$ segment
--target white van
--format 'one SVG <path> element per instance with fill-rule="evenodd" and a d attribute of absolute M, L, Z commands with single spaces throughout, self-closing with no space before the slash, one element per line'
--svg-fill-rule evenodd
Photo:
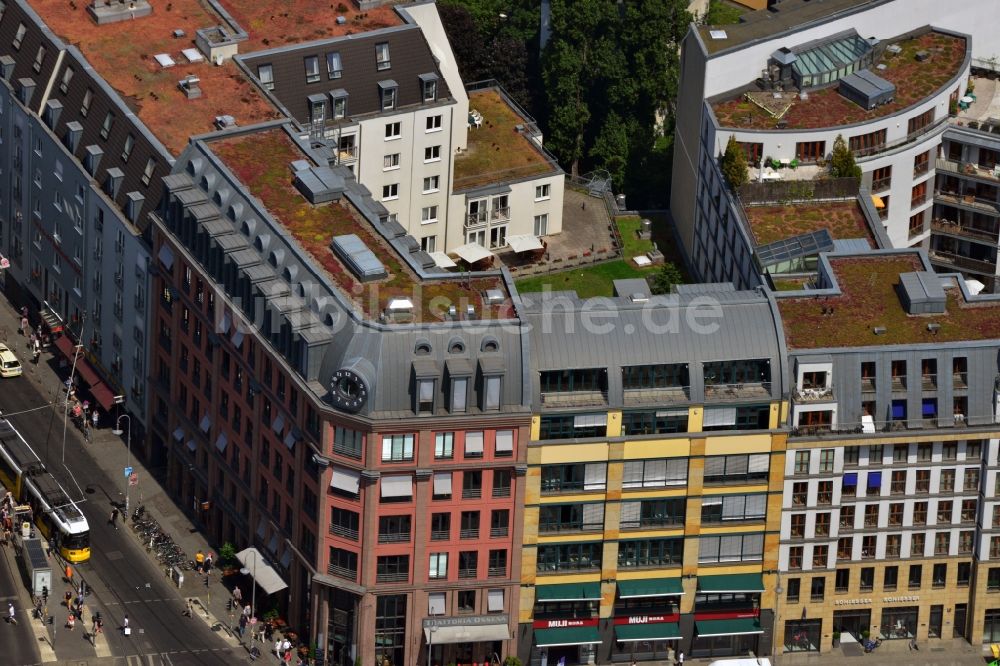
<path fill-rule="evenodd" d="M 769 659 L 764 657 L 756 658 L 745 658 L 737 658 L 717 660 L 710 663 L 709 666 L 771 666 L 771 663 Z"/>

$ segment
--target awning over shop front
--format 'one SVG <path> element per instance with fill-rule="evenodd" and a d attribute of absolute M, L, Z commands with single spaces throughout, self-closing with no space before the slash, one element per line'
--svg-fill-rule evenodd
<path fill-rule="evenodd" d="M 536 587 L 536 602 L 588 601 L 599 601 L 601 597 L 600 582 L 592 583 L 576 583 L 552 585 L 540 585 Z"/>
<path fill-rule="evenodd" d="M 699 638 L 706 637 L 761 634 L 764 633 L 758 620 L 754 618 L 745 618 L 741 619 L 711 620 L 696 621 L 696 633 Z"/>
<path fill-rule="evenodd" d="M 249 575 L 254 578 L 257 585 L 268 595 L 273 594 L 287 588 L 287 585 L 256 548 L 250 547 L 236 554 L 237 558 L 243 567 L 249 570 Z"/>
<path fill-rule="evenodd" d="M 521 235 L 515 235 L 507 236 L 506 240 L 508 244 L 515 253 L 519 253 L 536 250 L 540 250 L 543 246 L 541 240 L 536 236 L 529 234 L 523 234 Z"/>
<path fill-rule="evenodd" d="M 91 394 L 98 403 L 103 407 L 105 411 L 109 411 L 113 408 L 115 395 L 111 389 L 104 383 L 98 383 L 95 385 L 91 386 L 90 391 Z"/>
<path fill-rule="evenodd" d="M 576 645 L 597 644 L 602 643 L 597 627 L 572 627 L 568 628 L 538 629 L 534 632 L 536 646 L 541 647 L 572 646 Z"/>
<path fill-rule="evenodd" d="M 656 578 L 658 579 L 618 580 L 618 590 L 619 598 L 623 599 L 665 596 L 679 596 L 684 594 L 680 578 Z"/>
<path fill-rule="evenodd" d="M 738 574 L 703 576 L 698 576 L 697 588 L 699 592 L 712 593 L 744 593 L 763 592 L 764 588 L 761 574 L 754 574 Z"/>
<path fill-rule="evenodd" d="M 510 631 L 507 624 L 497 624 L 424 627 L 426 640 L 434 645 L 464 643 L 494 641 L 502 641 L 510 639 Z"/>
<path fill-rule="evenodd" d="M 616 640 L 620 642 L 633 642 L 649 640 L 679 640 L 681 635 L 678 623 L 653 623 L 649 624 L 615 626 Z"/>
<path fill-rule="evenodd" d="M 469 243 L 453 249 L 452 252 L 468 263 L 474 263 L 494 256 L 491 252 L 480 245 L 476 243 Z"/>
<path fill-rule="evenodd" d="M 49 330 L 49 332 L 53 334 L 61 332 L 64 326 L 62 318 L 50 308 L 47 304 L 43 304 L 40 313 L 40 315 L 45 325 Z"/>

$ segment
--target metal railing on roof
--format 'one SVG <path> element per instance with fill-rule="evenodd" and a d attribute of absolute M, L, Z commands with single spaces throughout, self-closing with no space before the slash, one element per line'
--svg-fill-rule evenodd
<path fill-rule="evenodd" d="M 794 203 L 839 200 L 848 200 L 856 198 L 860 187 L 860 180 L 856 178 L 832 178 L 820 180 L 808 180 L 757 182 L 746 183 L 738 188 L 738 197 L 741 203 L 747 206 L 779 203 L 783 204 Z"/>

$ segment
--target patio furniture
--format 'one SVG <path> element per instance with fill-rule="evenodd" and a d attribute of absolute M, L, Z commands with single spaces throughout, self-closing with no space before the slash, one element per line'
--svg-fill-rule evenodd
<path fill-rule="evenodd" d="M 474 109 L 469 111 L 469 122 L 470 126 L 477 128 L 481 127 L 483 121 L 483 117 L 481 113 Z"/>

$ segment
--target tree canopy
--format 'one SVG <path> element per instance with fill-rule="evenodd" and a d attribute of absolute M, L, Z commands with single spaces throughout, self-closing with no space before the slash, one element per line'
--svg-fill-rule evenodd
<path fill-rule="evenodd" d="M 720 162 L 720 168 L 731 188 L 736 189 L 748 182 L 748 168 L 745 153 L 733 135 L 730 135 L 725 151 Z"/>
<path fill-rule="evenodd" d="M 834 142 L 831 158 L 830 167 L 830 172 L 833 177 L 848 177 L 859 178 L 861 175 L 861 169 L 856 163 L 853 153 L 848 146 L 842 135 L 838 135 Z"/>

